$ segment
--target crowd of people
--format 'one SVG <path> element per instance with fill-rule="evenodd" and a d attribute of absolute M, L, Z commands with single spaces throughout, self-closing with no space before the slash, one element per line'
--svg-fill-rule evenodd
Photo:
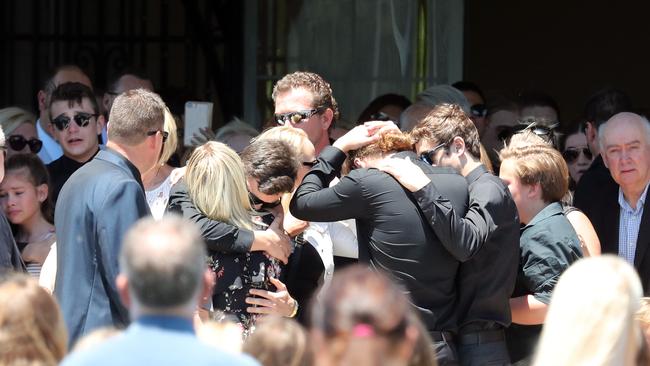
<path fill-rule="evenodd" d="M 527 91 L 513 99 L 499 93 L 486 98 L 479 86 L 467 81 L 427 88 L 413 100 L 391 93 L 372 100 L 350 130 L 337 126 L 341 114 L 329 83 L 319 74 L 299 71 L 285 75 L 273 87 L 274 116 L 261 134 L 238 118 L 215 132 L 203 131 L 196 146 L 183 147 L 178 132 L 184 119 L 172 113 L 146 76 L 127 72 L 116 76 L 103 96 L 94 95 L 91 79 L 76 65 L 56 67 L 37 93 L 39 115 L 14 106 L 0 109 L 0 256 L 0 363 L 10 365 L 111 365 L 115 364 L 260 365 L 650 365 L 650 290 L 650 228 L 644 206 L 650 178 L 650 121 L 637 112 L 625 92 L 609 88 L 594 93 L 576 121 L 560 123 L 559 107 L 549 95 Z"/>

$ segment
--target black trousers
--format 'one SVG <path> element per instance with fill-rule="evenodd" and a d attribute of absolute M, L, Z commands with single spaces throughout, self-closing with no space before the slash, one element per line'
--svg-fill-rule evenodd
<path fill-rule="evenodd" d="M 491 365 L 506 366 L 511 364 L 503 330 L 485 330 L 462 334 L 457 338 L 459 358 L 461 366 L 468 366 Z"/>

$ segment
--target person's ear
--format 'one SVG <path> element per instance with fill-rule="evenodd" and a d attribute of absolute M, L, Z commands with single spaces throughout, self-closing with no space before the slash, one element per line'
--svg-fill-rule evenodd
<path fill-rule="evenodd" d="M 49 188 L 47 184 L 43 184 L 36 186 L 36 192 L 38 201 L 42 203 L 43 202 L 47 199 L 49 191 Z"/>
<path fill-rule="evenodd" d="M 323 118 L 322 119 L 322 129 L 324 130 L 328 130 L 330 126 L 333 121 L 334 111 L 330 108 L 326 108 L 322 113 Z"/>
<path fill-rule="evenodd" d="M 102 114 L 98 114 L 100 115 L 97 118 L 96 129 L 96 133 L 97 135 L 101 134 L 106 122 L 105 118 Z"/>
<path fill-rule="evenodd" d="M 541 199 L 542 195 L 541 183 L 533 183 L 535 184 L 526 185 L 528 191 L 526 196 L 530 199 Z"/>
<path fill-rule="evenodd" d="M 454 149 L 454 151 L 457 155 L 461 155 L 465 152 L 466 148 L 465 143 L 463 138 L 459 136 L 455 136 L 453 140 L 452 145 Z"/>
<path fill-rule="evenodd" d="M 43 111 L 47 110 L 48 106 L 47 105 L 47 94 L 45 91 L 41 90 L 39 90 L 37 94 L 37 98 L 39 111 Z"/>
<path fill-rule="evenodd" d="M 102 100 L 102 104 L 108 116 L 110 114 L 111 100 L 112 96 L 108 93 L 104 93 Z"/>
<path fill-rule="evenodd" d="M 398 352 L 400 359 L 406 362 L 412 358 L 419 337 L 420 337 L 418 329 L 414 325 L 410 325 L 406 328 L 405 335 L 402 341 L 398 348 Z"/>
<path fill-rule="evenodd" d="M 349 168 L 351 168 L 351 170 L 356 168 L 357 167 L 361 168 L 365 168 L 365 163 L 362 159 L 358 158 L 355 158 L 353 161 L 353 166 Z"/>
<path fill-rule="evenodd" d="M 216 275 L 213 271 L 208 268 L 207 267 L 203 274 L 202 278 L 202 282 L 201 289 L 199 295 L 199 306 L 200 306 L 208 301 L 212 295 L 213 289 L 216 284 Z"/>
<path fill-rule="evenodd" d="M 123 304 L 126 308 L 130 307 L 131 303 L 130 294 L 128 287 L 128 278 L 121 272 L 116 278 L 116 286 L 121 300 Z"/>

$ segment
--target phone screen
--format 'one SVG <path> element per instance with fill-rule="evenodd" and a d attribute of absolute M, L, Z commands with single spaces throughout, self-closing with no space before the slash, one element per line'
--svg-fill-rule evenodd
<path fill-rule="evenodd" d="M 207 102 L 188 101 L 185 105 L 184 138 L 183 142 L 185 146 L 192 146 L 192 139 L 195 134 L 199 134 L 199 129 L 209 127 L 211 127 L 213 103 Z"/>

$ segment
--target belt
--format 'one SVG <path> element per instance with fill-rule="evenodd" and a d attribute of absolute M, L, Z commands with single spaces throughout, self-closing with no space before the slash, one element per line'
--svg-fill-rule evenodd
<path fill-rule="evenodd" d="M 432 341 L 437 342 L 441 342 L 452 343 L 454 337 L 453 333 L 446 331 L 429 331 L 428 333 L 432 340 Z"/>
<path fill-rule="evenodd" d="M 458 336 L 458 340 L 460 345 L 482 344 L 496 342 L 505 340 L 505 334 L 503 330 L 488 330 L 486 331 L 481 331 L 463 334 Z"/>

